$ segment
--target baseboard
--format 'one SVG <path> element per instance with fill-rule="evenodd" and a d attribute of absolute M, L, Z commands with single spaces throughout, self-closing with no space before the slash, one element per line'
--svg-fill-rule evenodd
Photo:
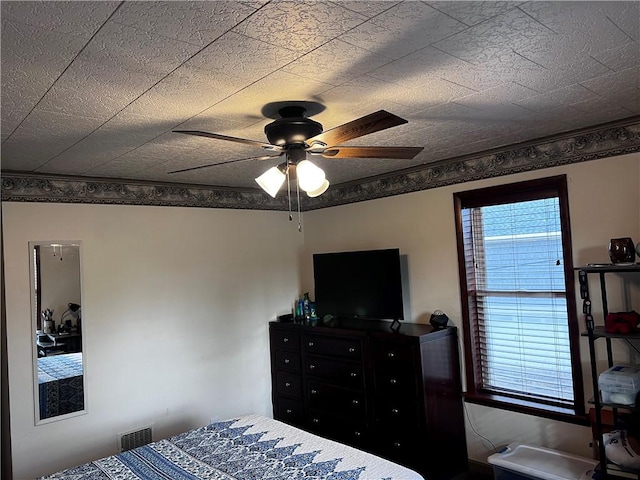
<path fill-rule="evenodd" d="M 486 476 L 489 478 L 493 478 L 493 469 L 491 465 L 486 463 L 481 462 L 469 459 L 469 472 L 471 472 Z"/>

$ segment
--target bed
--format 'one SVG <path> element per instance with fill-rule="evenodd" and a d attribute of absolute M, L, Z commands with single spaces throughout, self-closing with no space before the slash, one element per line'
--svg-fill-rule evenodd
<path fill-rule="evenodd" d="M 84 407 L 82 352 L 37 358 L 38 370 L 39 403 L 40 419 L 44 419 L 85 409 Z"/>
<path fill-rule="evenodd" d="M 46 476 L 39 479 L 86 480 L 115 479 L 222 480 L 425 480 L 422 476 L 414 471 L 374 455 L 312 434 L 276 420 L 255 414 L 239 416 L 226 421 L 218 422 L 166 439 Z"/>

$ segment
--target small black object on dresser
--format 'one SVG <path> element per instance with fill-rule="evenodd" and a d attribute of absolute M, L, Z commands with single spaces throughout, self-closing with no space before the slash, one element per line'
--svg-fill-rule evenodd
<path fill-rule="evenodd" d="M 294 323 L 269 322 L 271 356 L 272 390 L 274 418 L 326 437 L 360 448 L 414 469 L 430 480 L 444 480 L 466 471 L 468 466 L 461 387 L 457 332 L 456 326 L 437 330 L 429 325 L 405 323 L 396 331 L 389 329 L 389 322 L 357 319 L 341 319 L 329 325 L 311 326 Z"/>

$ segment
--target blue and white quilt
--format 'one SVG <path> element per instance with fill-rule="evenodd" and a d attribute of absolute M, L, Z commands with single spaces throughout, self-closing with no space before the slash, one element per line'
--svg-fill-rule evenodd
<path fill-rule="evenodd" d="M 38 370 L 38 383 L 44 383 L 83 375 L 82 356 L 82 352 L 74 353 L 37 358 Z"/>
<path fill-rule="evenodd" d="M 83 368 L 82 361 L 82 353 L 71 353 L 39 358 L 37 359 L 38 371 L 38 387 L 40 418 L 42 420 L 53 417 L 84 410 Z"/>
<path fill-rule="evenodd" d="M 50 475 L 40 479 L 87 480 L 109 479 L 128 480 L 138 479 L 153 480 L 392 480 L 425 480 L 414 471 L 371 454 L 312 434 L 275 420 L 251 413 L 228 421 L 214 423 L 173 437 Z"/>

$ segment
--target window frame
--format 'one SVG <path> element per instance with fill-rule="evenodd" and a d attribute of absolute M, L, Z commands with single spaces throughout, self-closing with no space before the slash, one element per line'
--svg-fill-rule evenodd
<path fill-rule="evenodd" d="M 464 348 L 466 383 L 465 401 L 486 406 L 588 426 L 589 420 L 585 411 L 583 375 L 580 357 L 580 339 L 579 322 L 577 314 L 576 297 L 567 185 L 566 174 L 454 193 L 454 206 L 461 307 L 464 338 Z M 467 284 L 467 273 L 463 233 L 463 209 L 526 201 L 552 197 L 558 197 L 559 205 L 566 299 L 574 398 L 573 408 L 569 408 L 521 398 L 502 392 L 494 392 L 483 388 L 482 383 L 479 339 L 474 338 L 473 334 L 479 321 L 472 314 L 469 307 L 470 290 Z"/>
<path fill-rule="evenodd" d="M 35 247 L 33 252 L 34 258 L 34 268 L 31 273 L 34 279 L 34 286 L 35 306 L 34 304 L 36 315 L 36 330 L 43 330 L 44 328 L 43 321 L 41 313 L 42 312 L 41 287 L 41 281 L 39 273 L 41 268 L 40 262 L 41 256 L 40 247 L 39 245 Z"/>

